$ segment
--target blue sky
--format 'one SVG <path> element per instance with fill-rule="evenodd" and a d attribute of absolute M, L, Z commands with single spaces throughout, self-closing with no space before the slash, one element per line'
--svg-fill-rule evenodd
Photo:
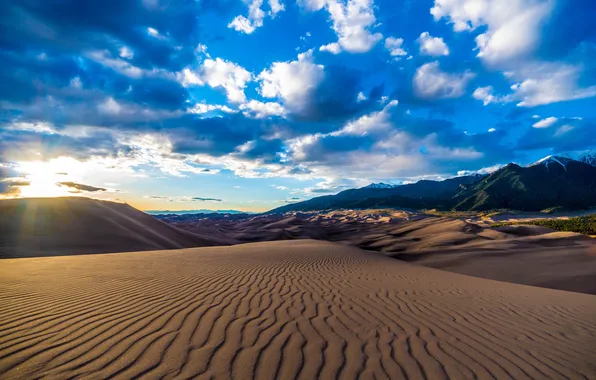
<path fill-rule="evenodd" d="M 508 162 L 529 163 L 549 154 L 596 148 L 596 27 L 590 17 L 596 13 L 596 3 L 590 0 L 436 0 L 424 1 L 362 0 L 207 0 L 203 1 L 113 0 L 86 3 L 76 0 L 10 0 L 3 5 L 0 28 L 0 197 L 79 195 L 125 201 L 143 209 L 239 209 L 257 211 L 378 181 L 396 183 L 445 178 L 472 172 L 489 172 Z"/>

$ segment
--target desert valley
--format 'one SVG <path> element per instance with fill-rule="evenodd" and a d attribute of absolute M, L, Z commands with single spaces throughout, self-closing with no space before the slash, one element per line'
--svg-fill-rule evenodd
<path fill-rule="evenodd" d="M 0 380 L 448 380 L 596 380 L 596 22 L 596 0 L 4 0 L 0 1 Z"/>

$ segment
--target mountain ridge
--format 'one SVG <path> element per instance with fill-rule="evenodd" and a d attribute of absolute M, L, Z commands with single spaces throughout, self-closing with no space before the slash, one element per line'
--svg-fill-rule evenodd
<path fill-rule="evenodd" d="M 312 211 L 345 208 L 384 208 L 431 209 L 465 211 L 484 211 L 496 209 L 511 209 L 523 211 L 540 211 L 548 209 L 565 209 L 574 210 L 589 209 L 596 206 L 596 166 L 561 155 L 546 157 L 526 167 L 511 163 L 487 175 L 475 175 L 456 177 L 441 181 L 422 180 L 415 183 L 388 188 L 373 188 L 367 187 L 345 190 L 335 195 L 323 196 L 273 209 L 267 213 L 281 213 L 291 211 Z"/>

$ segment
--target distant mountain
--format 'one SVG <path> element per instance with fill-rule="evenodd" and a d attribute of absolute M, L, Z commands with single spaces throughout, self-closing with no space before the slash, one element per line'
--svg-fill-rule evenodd
<path fill-rule="evenodd" d="M 585 152 L 579 156 L 578 161 L 585 163 L 592 166 L 596 166 L 596 149 L 593 150 Z"/>
<path fill-rule="evenodd" d="M 389 184 L 381 182 L 379 183 L 372 183 L 364 187 L 364 188 L 371 189 L 386 189 L 398 187 L 400 185 Z"/>
<path fill-rule="evenodd" d="M 574 210 L 596 208 L 596 167 L 562 155 L 546 157 L 526 167 L 510 164 L 486 176 L 477 175 L 458 177 L 442 181 L 420 181 L 416 183 L 388 188 L 368 187 L 343 191 L 335 195 L 319 197 L 309 200 L 284 206 L 270 211 L 270 213 L 281 213 L 291 211 L 307 211 L 348 208 L 356 209 L 377 208 L 430 209 L 475 211 L 499 209 L 510 209 L 524 211 L 540 211 L 546 209 L 560 208 Z"/>
<path fill-rule="evenodd" d="M 530 165 L 528 166 L 531 166 L 529 167 L 542 165 L 547 167 L 550 165 L 559 165 L 565 168 L 567 164 L 573 161 L 576 161 L 567 155 L 550 155 L 546 157 L 545 157 Z"/>
<path fill-rule="evenodd" d="M 331 209 L 348 208 L 387 207 L 419 209 L 439 204 L 447 207 L 451 198 L 461 186 L 473 184 L 484 176 L 478 175 L 471 175 L 448 179 L 443 181 L 422 180 L 417 183 L 397 186 L 389 188 L 374 188 L 368 187 L 346 190 L 334 195 L 323 196 L 304 201 L 283 206 L 270 211 L 270 213 L 280 213 L 292 211 L 307 211 Z"/>
<path fill-rule="evenodd" d="M 527 211 L 536 211 L 552 208 L 579 209 L 588 209 L 596 206 L 596 167 L 574 160 L 556 156 L 547 158 L 527 167 L 522 167 L 515 164 L 510 164 L 491 174 L 474 185 L 461 189 L 453 198 L 455 204 L 453 208 L 457 210 L 486 210 L 503 208 Z"/>
<path fill-rule="evenodd" d="M 217 210 L 201 209 L 196 210 L 179 210 L 175 211 L 169 210 L 147 210 L 143 212 L 152 215 L 176 215 L 197 214 L 211 214 L 215 213 L 220 214 L 250 214 L 250 212 L 241 211 L 237 210 Z"/>

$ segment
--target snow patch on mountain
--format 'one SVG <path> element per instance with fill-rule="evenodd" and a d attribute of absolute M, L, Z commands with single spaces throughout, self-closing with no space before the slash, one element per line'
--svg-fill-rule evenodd
<path fill-rule="evenodd" d="M 364 188 L 373 189 L 388 189 L 397 187 L 400 185 L 389 184 L 381 182 L 379 183 L 372 183 L 364 187 Z"/>
<path fill-rule="evenodd" d="M 549 165 L 555 164 L 561 165 L 566 171 L 566 165 L 570 162 L 574 161 L 572 158 L 567 155 L 550 155 L 548 156 L 543 158 L 528 166 L 530 166 L 545 165 L 548 169 Z"/>
<path fill-rule="evenodd" d="M 596 167 L 596 149 L 592 149 L 594 150 L 587 151 L 583 153 L 579 156 L 578 161 L 582 162 L 589 165 L 594 166 Z"/>

